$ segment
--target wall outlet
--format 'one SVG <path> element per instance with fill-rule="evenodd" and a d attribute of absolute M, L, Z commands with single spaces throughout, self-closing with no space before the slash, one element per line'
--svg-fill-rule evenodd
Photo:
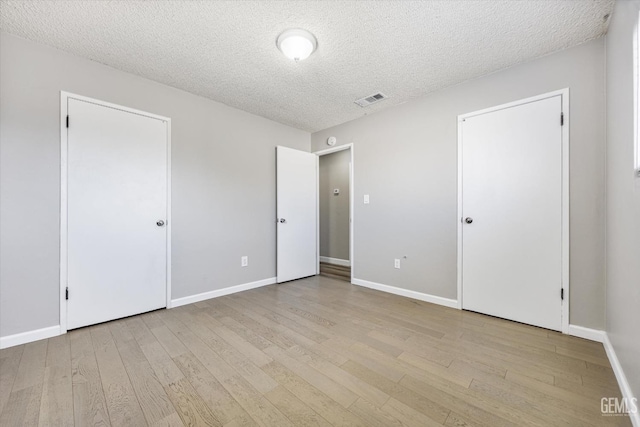
<path fill-rule="evenodd" d="M 242 256 L 241 259 L 241 266 L 244 267 L 248 266 L 248 256 Z"/>
<path fill-rule="evenodd" d="M 395 259 L 394 262 L 394 266 L 396 269 L 400 269 L 400 259 Z"/>
<path fill-rule="evenodd" d="M 369 204 L 369 195 L 364 195 L 364 204 Z"/>

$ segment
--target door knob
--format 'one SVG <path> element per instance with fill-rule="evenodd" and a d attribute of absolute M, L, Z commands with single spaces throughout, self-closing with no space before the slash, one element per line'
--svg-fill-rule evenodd
<path fill-rule="evenodd" d="M 286 219 L 282 218 L 280 218 L 279 221 L 281 223 L 286 223 Z"/>
<path fill-rule="evenodd" d="M 165 222 L 162 220 L 158 220 L 156 223 L 157 226 L 160 227 L 164 226 Z"/>
<path fill-rule="evenodd" d="M 473 219 L 471 217 L 467 217 L 466 219 L 465 217 L 465 221 L 467 224 L 471 224 L 473 221 Z"/>

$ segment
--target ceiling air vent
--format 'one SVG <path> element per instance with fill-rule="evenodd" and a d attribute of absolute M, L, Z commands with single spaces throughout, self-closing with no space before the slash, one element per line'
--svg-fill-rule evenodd
<path fill-rule="evenodd" d="M 379 92 L 374 94 L 360 99 L 355 101 L 355 103 L 361 107 L 366 107 L 372 104 L 388 98 L 387 96 Z"/>

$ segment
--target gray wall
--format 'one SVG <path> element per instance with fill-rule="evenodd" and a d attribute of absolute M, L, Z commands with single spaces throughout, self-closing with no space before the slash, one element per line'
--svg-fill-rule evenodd
<path fill-rule="evenodd" d="M 604 196 L 605 152 L 604 39 L 599 39 L 549 56 L 440 91 L 424 98 L 312 134 L 312 151 L 322 150 L 327 137 L 336 135 L 339 144 L 354 143 L 355 198 L 354 269 L 357 278 L 448 298 L 456 299 L 457 161 L 457 115 L 568 87 L 570 91 L 570 148 L 571 306 L 570 323 L 600 330 L 604 327 L 605 270 L 604 265 Z M 407 255 L 400 270 L 394 269 L 393 259 Z M 364 194 L 370 194 L 370 205 L 362 204 Z"/>
<path fill-rule="evenodd" d="M 349 180 L 350 150 L 344 150 L 319 157 L 319 177 L 320 251 L 320 256 L 349 260 Z M 333 195 L 333 189 L 340 189 L 339 195 Z"/>
<path fill-rule="evenodd" d="M 0 337 L 59 324 L 59 255 L 60 139 L 59 132 L 60 90 L 100 99 L 172 118 L 173 274 L 173 299 L 275 276 L 275 145 L 282 145 L 308 151 L 311 137 L 308 133 L 93 62 L 5 34 L 0 34 L 0 108 L 1 170 L 0 191 L 1 221 L 0 266 Z M 241 255 L 249 255 L 249 267 L 240 268 Z"/>
<path fill-rule="evenodd" d="M 633 32 L 640 9 L 640 1 L 618 1 L 615 6 L 607 37 L 607 228 L 607 292 L 606 296 L 607 332 L 635 396 L 640 398 L 640 178 L 634 178 L 633 68 Z"/>

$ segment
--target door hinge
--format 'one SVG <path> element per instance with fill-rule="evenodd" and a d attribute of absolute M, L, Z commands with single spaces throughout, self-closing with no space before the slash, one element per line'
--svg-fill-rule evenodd
<path fill-rule="evenodd" d="M 561 300 L 564 300 L 564 288 L 561 288 Z"/>
<path fill-rule="evenodd" d="M 69 128 L 69 115 L 67 115 L 66 118 L 66 128 Z"/>
<path fill-rule="evenodd" d="M 562 127 L 564 124 L 564 113 L 561 113 L 560 123 Z"/>
<path fill-rule="evenodd" d="M 69 290 L 67 286 L 66 288 L 65 295 L 65 299 L 68 300 L 69 298 Z"/>

